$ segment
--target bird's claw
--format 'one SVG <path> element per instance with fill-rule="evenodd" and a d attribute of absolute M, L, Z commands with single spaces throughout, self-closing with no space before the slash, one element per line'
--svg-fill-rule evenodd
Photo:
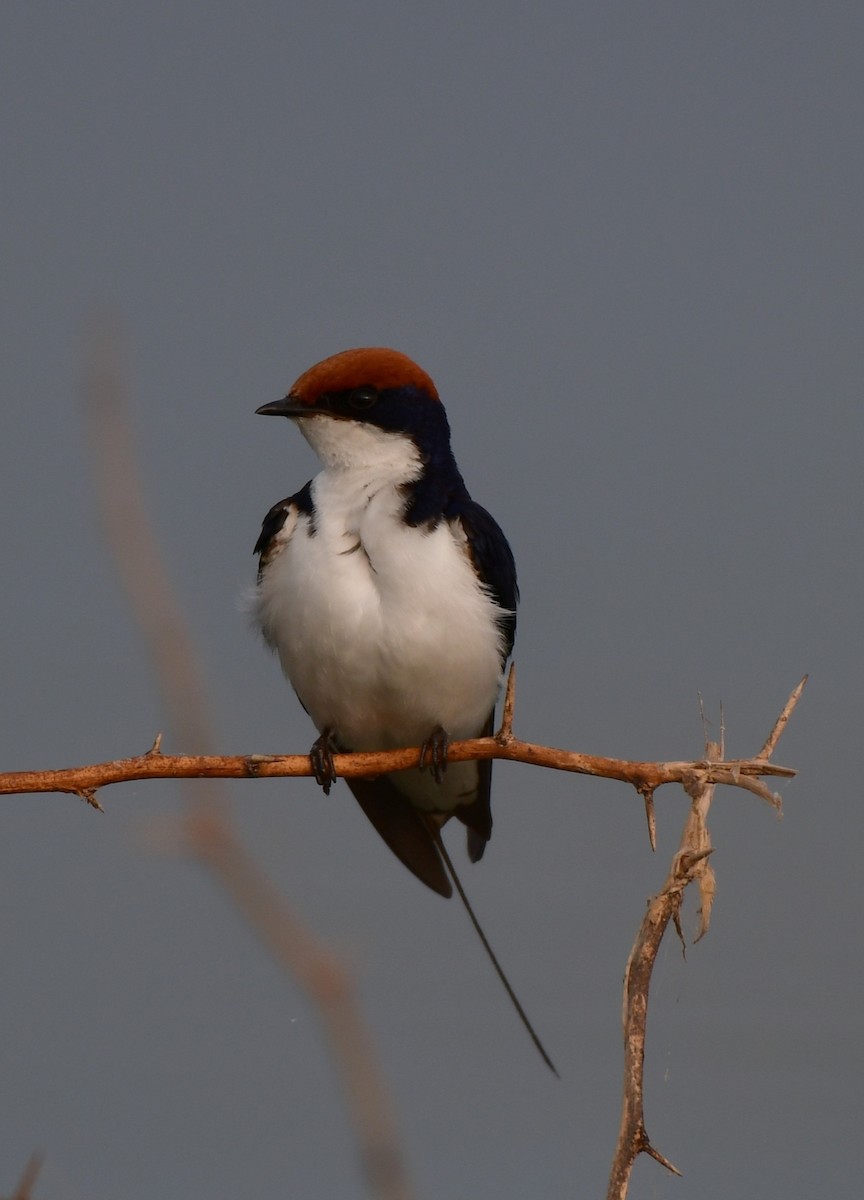
<path fill-rule="evenodd" d="M 333 754 L 337 748 L 334 742 L 332 731 L 326 729 L 315 741 L 310 751 L 309 757 L 315 780 L 324 792 L 328 796 L 336 776 Z"/>
<path fill-rule="evenodd" d="M 429 768 L 436 783 L 441 784 L 447 767 L 447 754 L 449 746 L 449 738 L 447 732 L 439 725 L 421 745 L 419 765 L 421 770 Z"/>

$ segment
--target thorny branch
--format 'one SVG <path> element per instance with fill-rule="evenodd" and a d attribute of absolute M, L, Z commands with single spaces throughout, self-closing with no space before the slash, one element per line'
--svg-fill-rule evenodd
<path fill-rule="evenodd" d="M 640 1153 L 646 1153 L 675 1174 L 681 1174 L 650 1142 L 644 1121 L 644 1058 L 650 983 L 659 947 L 671 919 L 683 944 L 680 912 L 685 890 L 694 881 L 698 882 L 700 893 L 700 927 L 696 941 L 708 931 L 716 881 L 709 857 L 712 852 L 707 820 L 715 786 L 714 761 L 721 753 L 721 746 L 710 742 L 706 746 L 706 763 L 681 781 L 692 801 L 679 844 L 663 887 L 650 901 L 629 957 L 625 973 L 623 1013 L 624 1056 L 624 1080 L 620 1128 L 608 1184 L 607 1200 L 623 1200 L 627 1195 L 632 1168 Z M 806 675 L 792 692 L 754 763 L 767 767 L 771 756 L 806 683 Z M 742 774 L 736 784 L 751 790 L 755 781 Z"/>
<path fill-rule="evenodd" d="M 494 736 L 450 743 L 449 761 L 496 758 L 627 782 L 643 796 L 652 848 L 655 844 L 654 792 L 665 783 L 680 783 L 692 800 L 680 843 L 663 888 L 649 903 L 626 967 L 623 1017 L 625 1049 L 624 1092 L 619 1135 L 606 1200 L 625 1200 L 634 1161 L 643 1151 L 677 1174 L 677 1169 L 651 1145 L 643 1122 L 644 1058 L 649 989 L 657 951 L 671 919 L 681 937 L 680 910 L 686 886 L 698 880 L 701 898 L 699 938 L 708 930 L 714 886 L 707 818 L 716 783 L 746 789 L 781 810 L 780 798 L 763 782 L 767 778 L 792 778 L 796 772 L 769 761 L 807 679 L 793 691 L 759 753 L 754 758 L 724 761 L 721 748 L 709 743 L 701 761 L 637 762 L 594 756 L 521 741 L 512 733 L 516 677 L 511 667 L 500 730 Z M 411 1192 L 396 1134 L 390 1101 L 375 1064 L 371 1041 L 358 1013 L 349 976 L 339 961 L 310 935 L 284 905 L 245 850 L 227 818 L 227 803 L 191 804 L 184 827 L 188 847 L 206 863 L 275 954 L 293 972 L 318 1005 L 348 1092 L 369 1184 L 383 1200 L 408 1200 Z M 188 634 L 144 513 L 131 444 L 122 410 L 122 389 L 112 344 L 98 348 L 88 388 L 108 538 L 131 599 L 143 597 L 136 614 L 150 648 L 176 732 L 186 744 L 203 749 L 212 746 L 211 726 Z M 153 778 L 212 779 L 307 776 L 314 774 L 308 755 L 163 755 L 160 734 L 144 755 L 74 768 L 0 773 L 0 794 L 59 792 L 75 794 L 100 810 L 97 789 L 116 783 Z M 419 765 L 419 747 L 383 752 L 334 755 L 337 775 L 372 776 Z M 15 1195 L 27 1200 L 39 1164 L 33 1159 Z"/>
<path fill-rule="evenodd" d="M 781 798 L 761 781 L 766 777 L 793 778 L 796 771 L 774 764 L 762 755 L 751 759 L 650 762 L 633 761 L 597 756 L 532 743 L 516 738 L 505 724 L 495 736 L 450 742 L 447 761 L 453 762 L 494 758 L 623 781 L 647 797 L 663 784 L 676 783 L 686 786 L 695 779 L 747 789 L 780 810 Z M 75 793 L 99 808 L 94 791 L 110 784 L 149 779 L 229 778 L 240 779 L 306 776 L 314 775 L 308 754 L 280 755 L 165 755 L 155 746 L 144 755 L 73 768 L 0 773 L 0 794 L 47 792 Z M 420 748 L 333 755 L 336 775 L 346 777 L 370 777 L 419 765 Z M 512 702 L 504 720 L 512 718 Z"/>
<path fill-rule="evenodd" d="M 625 976 L 623 1017 L 625 1052 L 624 1093 L 619 1134 L 606 1200 L 625 1200 L 634 1161 L 644 1152 L 678 1175 L 677 1168 L 650 1143 L 644 1123 L 644 1059 L 649 990 L 656 956 L 670 919 L 681 937 L 680 910 L 686 886 L 698 880 L 701 898 L 699 939 L 707 932 L 715 887 L 707 819 L 716 783 L 745 788 L 781 810 L 781 798 L 762 781 L 767 777 L 792 778 L 796 771 L 769 761 L 806 683 L 806 675 L 790 695 L 760 753 L 754 758 L 720 761 L 721 746 L 708 742 L 703 759 L 692 762 L 637 762 L 588 755 L 521 741 L 512 732 L 515 697 L 515 672 L 511 666 L 500 729 L 493 737 L 451 742 L 448 752 L 449 761 L 497 758 L 628 782 L 644 797 L 652 847 L 654 843 L 654 791 L 663 784 L 679 782 L 692 800 L 682 837 L 664 886 L 649 904 L 628 961 Z M 151 778 L 247 778 L 313 775 L 309 755 L 267 756 L 163 755 L 160 734 L 149 751 L 139 757 L 56 771 L 36 771 L 0 774 L 0 794 L 55 791 L 75 793 L 100 808 L 95 790 L 112 783 Z M 306 935 L 286 917 L 269 917 L 278 907 L 263 881 L 257 882 L 239 845 L 232 846 L 227 827 L 208 821 L 201 812 L 191 820 L 199 853 L 212 865 L 242 908 L 248 909 L 258 927 L 325 1004 L 341 1009 L 342 969 L 306 949 Z M 419 765 L 419 748 L 333 756 L 337 775 L 368 776 Z M 350 1050 L 351 1038 L 342 1047 L 343 1054 Z"/>

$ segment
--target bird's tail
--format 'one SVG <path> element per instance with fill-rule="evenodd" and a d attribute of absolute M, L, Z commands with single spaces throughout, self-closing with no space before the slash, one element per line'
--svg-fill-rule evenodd
<path fill-rule="evenodd" d="M 445 864 L 450 877 L 472 924 L 486 952 L 520 1019 L 543 1060 L 556 1077 L 560 1077 L 558 1072 L 526 1013 L 486 936 L 473 909 L 443 841 L 440 829 L 433 819 L 428 821 L 429 827 L 438 850 Z"/>

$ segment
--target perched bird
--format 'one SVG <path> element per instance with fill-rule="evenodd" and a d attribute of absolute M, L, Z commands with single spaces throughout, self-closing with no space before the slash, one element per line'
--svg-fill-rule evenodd
<path fill-rule="evenodd" d="M 358 803 L 390 848 L 419 879 L 444 897 L 452 894 L 449 872 L 520 1015 L 537 1041 L 471 910 L 440 836 L 440 827 L 454 815 L 467 826 L 469 857 L 477 862 L 491 835 L 491 760 L 446 764 L 447 741 L 490 734 L 504 667 L 514 641 L 518 593 L 513 556 L 504 534 L 489 513 L 470 497 L 451 450 L 448 419 L 431 378 L 406 355 L 387 348 L 357 348 L 334 355 L 302 373 L 285 398 L 259 407 L 257 413 L 291 418 L 315 451 L 324 469 L 294 495 L 276 504 L 265 517 L 255 552 L 260 556 L 255 614 L 267 642 L 276 650 L 287 678 L 319 731 L 311 756 L 317 779 L 328 792 L 334 777 L 332 753 L 423 746 L 422 766 L 369 779 L 346 779 Z"/>
<path fill-rule="evenodd" d="M 503 669 L 514 640 L 517 591 L 513 554 L 497 523 L 469 495 L 452 454 L 447 416 L 430 377 L 406 356 L 390 349 L 350 349 L 312 367 L 298 379 L 285 399 L 261 407 L 258 413 L 291 417 L 321 459 L 324 470 L 296 494 L 272 507 L 265 520 L 255 553 L 261 554 L 256 613 L 265 637 L 278 654 L 285 673 L 321 735 L 313 753 L 320 778 L 329 786 L 329 753 L 425 745 L 432 769 L 403 771 L 371 780 L 348 779 L 348 785 L 386 842 L 418 878 L 445 896 L 452 891 L 425 813 L 439 825 L 454 815 L 467 825 L 470 858 L 479 859 L 491 834 L 490 792 L 491 760 L 443 765 L 447 739 L 489 734 Z"/>

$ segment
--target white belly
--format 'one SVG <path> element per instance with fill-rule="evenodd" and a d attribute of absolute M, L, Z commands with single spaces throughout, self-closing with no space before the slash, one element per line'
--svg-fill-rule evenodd
<path fill-rule="evenodd" d="M 453 738 L 477 736 L 494 706 L 501 680 L 501 635 L 495 618 L 501 610 L 479 585 L 458 533 L 443 521 L 431 532 L 406 527 L 399 518 L 402 501 L 397 489 L 385 488 L 359 504 L 328 495 L 326 478 L 320 475 L 313 486 L 317 510 L 314 536 L 308 518 L 302 516 L 284 549 L 270 562 L 258 592 L 258 616 L 267 638 L 278 652 L 285 673 L 319 730 L 330 729 L 346 750 L 382 749 L 421 744 L 439 725 Z M 428 775 L 411 772 L 392 777 L 402 790 L 423 806 L 440 807 L 444 797 Z M 455 802 L 476 790 L 476 765 L 452 764 L 447 773 L 445 790 Z"/>

